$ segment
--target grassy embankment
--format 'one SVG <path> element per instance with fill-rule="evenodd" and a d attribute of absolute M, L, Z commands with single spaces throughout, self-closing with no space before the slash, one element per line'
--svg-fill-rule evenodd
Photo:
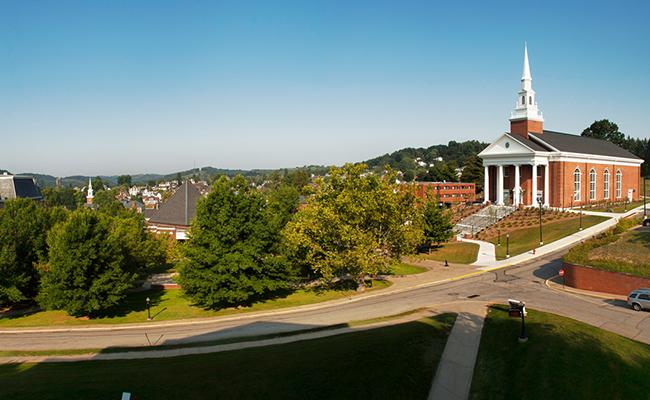
<path fill-rule="evenodd" d="M 301 289 L 282 297 L 255 303 L 248 307 L 209 310 L 193 305 L 192 301 L 183 294 L 182 290 L 153 290 L 130 294 L 121 305 L 106 312 L 101 316 L 91 319 L 75 318 L 62 311 L 41 311 L 25 315 L 20 315 L 0 318 L 0 327 L 68 326 L 73 325 L 147 323 L 146 297 L 151 299 L 151 314 L 153 322 L 180 319 L 213 317 L 257 311 L 264 311 L 316 303 L 349 297 L 357 294 L 355 289 L 348 287 L 341 287 L 336 289 Z M 374 280 L 371 288 L 366 290 L 375 290 L 388 287 L 390 282 Z"/>
<path fill-rule="evenodd" d="M 521 254 L 529 251 L 540 246 L 539 225 L 523 228 L 501 231 L 500 247 L 498 244 L 498 236 L 492 236 L 486 239 L 488 241 L 496 245 L 496 255 L 497 259 L 505 259 L 507 253 L 506 238 L 506 234 L 510 234 L 509 243 L 509 248 L 510 256 Z M 548 244 L 555 241 L 580 231 L 580 218 L 570 218 L 555 222 L 544 223 L 542 227 L 542 236 L 544 244 Z M 582 224 L 583 230 L 606 220 L 608 218 L 593 216 L 582 215 Z"/>
<path fill-rule="evenodd" d="M 639 228 L 640 218 L 623 220 L 613 229 L 583 243 L 573 248 L 565 255 L 564 260 L 570 263 L 589 266 L 599 269 L 614 272 L 621 272 L 643 277 L 650 278 L 650 230 L 646 228 Z"/>
<path fill-rule="evenodd" d="M 63 399 L 76 398 L 109 399 L 119 398 L 122 391 L 130 391 L 136 399 L 264 398 L 269 399 L 383 398 L 396 399 L 426 398 L 455 316 L 447 314 L 412 322 L 335 336 L 286 344 L 218 353 L 151 360 L 94 361 L 70 363 L 19 364 L 0 365 L 0 398 L 15 399 Z"/>
<path fill-rule="evenodd" d="M 521 320 L 508 317 L 506 306 L 492 306 L 485 322 L 477 362 L 474 373 L 470 398 L 474 400 L 487 399 L 586 399 L 646 399 L 650 391 L 650 346 L 565 317 L 529 309 L 527 320 L 528 343 L 517 343 Z"/>

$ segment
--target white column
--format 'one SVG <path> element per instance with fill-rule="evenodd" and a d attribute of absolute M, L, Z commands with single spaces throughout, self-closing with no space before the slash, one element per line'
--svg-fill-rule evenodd
<path fill-rule="evenodd" d="M 504 203 L 503 197 L 503 193 L 504 181 L 503 183 L 504 174 L 503 165 L 498 165 L 497 176 L 497 205 L 503 205 Z"/>
<path fill-rule="evenodd" d="M 514 187 L 514 205 L 517 206 L 521 203 L 520 196 L 520 166 L 517 164 L 515 164 L 515 175 L 514 180 L 515 178 Z"/>
<path fill-rule="evenodd" d="M 550 185 L 549 184 L 549 164 L 544 165 L 544 206 L 547 207 L 549 206 L 549 199 L 550 195 L 549 190 Z"/>
<path fill-rule="evenodd" d="M 485 166 L 484 169 L 484 203 L 488 202 L 490 198 L 489 185 L 490 184 L 489 179 L 489 166 Z"/>
<path fill-rule="evenodd" d="M 538 206 L 537 199 L 537 189 L 538 191 L 537 184 L 537 164 L 533 164 L 532 167 L 532 196 L 531 195 L 532 200 L 531 205 L 536 206 Z"/>

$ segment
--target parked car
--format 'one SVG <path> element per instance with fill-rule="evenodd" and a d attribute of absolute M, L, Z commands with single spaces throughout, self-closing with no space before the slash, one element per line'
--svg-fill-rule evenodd
<path fill-rule="evenodd" d="M 650 227 L 650 218 L 647 218 L 643 221 L 642 225 L 645 227 Z"/>
<path fill-rule="evenodd" d="M 636 311 L 640 311 L 643 309 L 650 310 L 650 288 L 643 288 L 632 291 L 628 296 L 627 303 Z"/>

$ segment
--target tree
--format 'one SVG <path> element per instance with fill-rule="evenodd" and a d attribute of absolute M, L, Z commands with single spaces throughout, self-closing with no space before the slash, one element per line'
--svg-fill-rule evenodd
<path fill-rule="evenodd" d="M 441 208 L 437 200 L 430 196 L 425 203 L 423 211 L 423 227 L 424 235 L 429 245 L 434 243 L 439 244 L 450 239 L 453 235 L 453 225 L 451 222 L 451 215 Z"/>
<path fill-rule="evenodd" d="M 72 211 L 84 203 L 83 193 L 70 188 L 48 187 L 41 190 L 44 198 L 44 202 L 47 207 L 53 207 L 60 206 Z"/>
<path fill-rule="evenodd" d="M 109 215 L 116 216 L 128 211 L 121 202 L 116 199 L 115 193 L 113 189 L 109 189 L 107 190 L 101 191 L 95 194 L 93 201 L 93 205 L 97 206 L 98 210 Z"/>
<path fill-rule="evenodd" d="M 458 181 L 454 171 L 444 162 L 438 161 L 432 166 L 424 176 L 420 177 L 419 181 L 440 182 L 453 182 Z"/>
<path fill-rule="evenodd" d="M 183 181 L 182 177 L 180 172 L 179 171 L 176 175 L 176 181 L 178 185 L 182 185 Z"/>
<path fill-rule="evenodd" d="M 484 169 L 481 158 L 475 155 L 468 158 L 462 172 L 461 179 L 462 182 L 475 183 L 478 191 L 482 191 L 484 182 Z"/>
<path fill-rule="evenodd" d="M 47 251 L 46 236 L 48 231 L 53 224 L 65 218 L 65 210 L 53 208 L 51 212 L 29 199 L 17 199 L 6 202 L 4 208 L 0 208 L 0 272 L 0 306 L 3 306 L 33 299 L 37 292 L 38 284 L 38 272 L 35 266 L 47 261 Z"/>
<path fill-rule="evenodd" d="M 609 141 L 620 146 L 624 147 L 625 143 L 625 135 L 620 132 L 617 124 L 609 121 L 608 119 L 604 119 L 600 120 L 597 120 L 582 132 L 581 136 L 590 137 Z"/>
<path fill-rule="evenodd" d="M 328 179 L 318 178 L 315 183 L 315 194 L 309 198 L 306 207 L 298 211 L 283 232 L 295 262 L 301 262 L 315 274 L 329 280 L 336 277 L 351 276 L 357 283 L 360 289 L 364 289 L 364 280 L 367 275 L 375 275 L 385 270 L 402 255 L 413 252 L 417 244 L 421 243 L 422 233 L 414 193 L 395 183 L 397 174 L 390 170 L 382 176 L 367 171 L 365 164 L 355 165 L 347 164 L 341 168 L 332 168 Z"/>
<path fill-rule="evenodd" d="M 206 198 L 200 200 L 197 206 L 197 214 L 190 229 L 190 238 L 183 247 L 185 258 L 181 264 L 179 280 L 185 292 L 197 303 L 205 307 L 215 308 L 245 304 L 271 296 L 278 292 L 289 288 L 294 273 L 286 257 L 281 250 L 280 233 L 282 222 L 286 217 L 280 218 L 276 214 L 283 206 L 275 206 L 272 199 L 268 199 L 258 190 L 251 187 L 246 179 L 239 175 L 232 179 L 222 177 L 214 183 L 210 192 Z"/>
<path fill-rule="evenodd" d="M 132 177 L 129 175 L 120 175 L 117 180 L 117 184 L 121 186 L 122 185 L 129 186 L 129 188 L 132 184 Z"/>
<path fill-rule="evenodd" d="M 298 168 L 288 173 L 284 178 L 284 182 L 289 185 L 295 188 L 302 194 L 304 194 L 305 188 L 310 182 L 311 178 L 309 172 L 304 168 Z"/>
<path fill-rule="evenodd" d="M 55 225 L 48 236 L 47 241 L 49 248 L 49 262 L 43 269 L 40 293 L 38 297 L 39 303 L 50 309 L 61 309 L 75 316 L 92 316 L 101 311 L 118 304 L 125 298 L 128 289 L 132 287 L 137 277 L 135 269 L 126 262 L 123 243 L 118 231 L 114 230 L 112 217 L 86 209 L 80 209 L 70 214 L 67 221 Z"/>
<path fill-rule="evenodd" d="M 107 185 L 104 182 L 101 177 L 97 176 L 96 177 L 92 179 L 93 190 L 96 194 L 97 193 L 106 189 Z"/>

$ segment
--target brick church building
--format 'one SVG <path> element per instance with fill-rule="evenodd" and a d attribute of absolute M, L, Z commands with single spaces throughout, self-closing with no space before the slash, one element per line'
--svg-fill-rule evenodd
<path fill-rule="evenodd" d="M 501 205 L 543 205 L 549 207 L 565 208 L 599 202 L 633 200 L 639 200 L 640 168 L 643 160 L 611 142 L 577 135 L 544 130 L 544 118 L 538 107 L 529 66 L 527 47 L 525 48 L 523 71 L 516 106 L 510 116 L 510 132 L 502 135 L 479 154 L 483 161 L 485 202 Z"/>

